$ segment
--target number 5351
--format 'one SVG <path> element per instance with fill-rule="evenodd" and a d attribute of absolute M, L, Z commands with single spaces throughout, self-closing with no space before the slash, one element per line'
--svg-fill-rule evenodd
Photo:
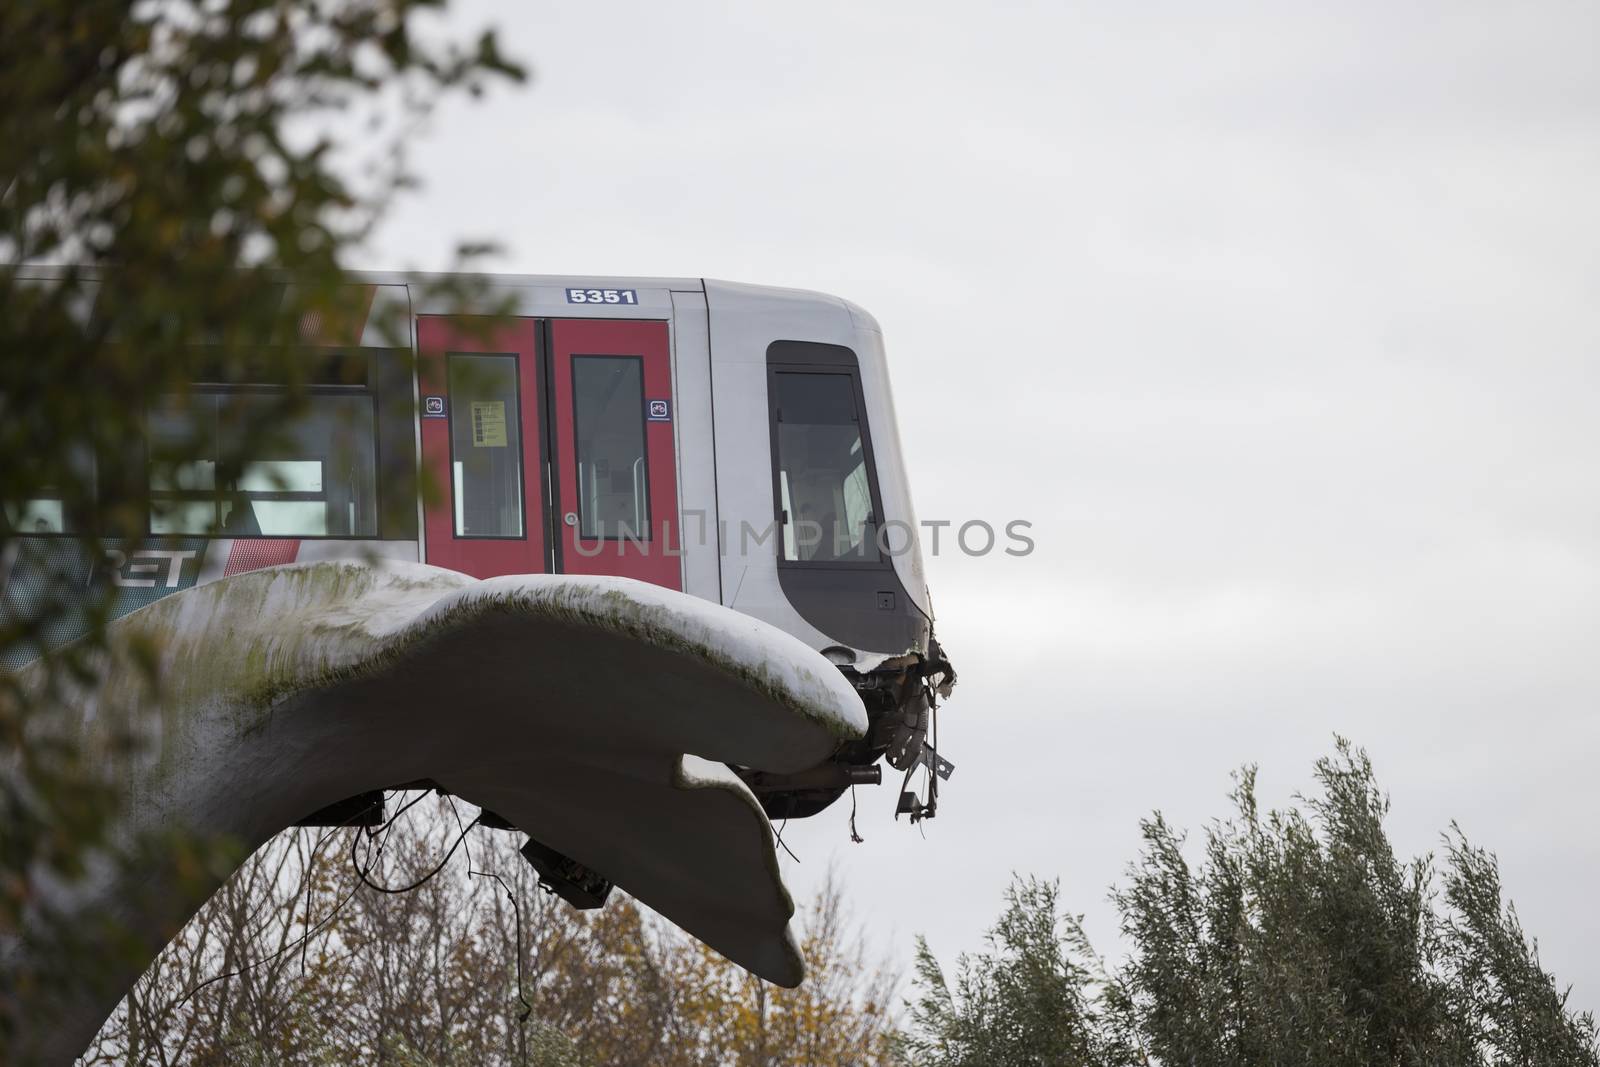
<path fill-rule="evenodd" d="M 567 302 L 573 304 L 615 304 L 638 305 L 636 290 L 626 289 L 567 288 L 566 293 Z"/>

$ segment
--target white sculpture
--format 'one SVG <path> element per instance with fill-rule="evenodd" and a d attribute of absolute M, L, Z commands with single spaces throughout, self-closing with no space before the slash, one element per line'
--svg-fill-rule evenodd
<path fill-rule="evenodd" d="M 119 835 L 126 843 L 163 829 L 232 837 L 250 849 L 314 811 L 361 792 L 425 780 L 492 811 L 541 842 L 597 872 L 748 970 L 782 986 L 799 984 L 803 966 L 788 926 L 794 907 L 780 877 L 770 826 L 752 794 L 725 763 L 787 774 L 813 766 L 868 727 L 861 700 L 838 670 L 802 642 L 746 615 L 677 592 L 625 578 L 537 575 L 478 580 L 424 564 L 336 561 L 267 568 L 176 593 L 111 624 L 113 651 L 140 637 L 154 639 L 166 698 L 158 714 L 135 712 L 147 742 L 129 761 Z M 135 691 L 128 662 L 114 651 L 101 687 L 83 697 L 77 727 L 91 751 L 127 710 L 111 713 L 120 695 Z M 41 902 L 64 917 L 123 909 L 129 886 L 103 871 Z M 47 1056 L 69 1059 L 85 1046 L 116 1001 L 101 995 L 70 1006 L 68 1020 L 41 1043 Z M 177 905 L 119 916 L 156 951 L 187 914 L 170 914 Z M 124 991 L 137 977 L 136 967 L 111 984 Z M 170 872 L 140 872 L 156 888 Z"/>

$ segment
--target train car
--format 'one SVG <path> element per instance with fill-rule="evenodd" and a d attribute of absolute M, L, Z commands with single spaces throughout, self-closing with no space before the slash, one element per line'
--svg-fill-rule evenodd
<path fill-rule="evenodd" d="M 819 812 L 852 785 L 880 781 L 880 759 L 906 774 L 925 765 L 932 785 L 950 767 L 930 745 L 933 711 L 956 677 L 936 638 L 881 332 L 872 315 L 848 301 L 815 293 L 691 278 L 502 276 L 486 279 L 482 298 L 493 315 L 462 315 L 435 293 L 437 275 L 356 275 L 354 316 L 297 325 L 312 393 L 304 414 L 223 485 L 212 462 L 149 466 L 148 540 L 81 565 L 118 586 L 118 615 L 185 588 L 281 563 L 373 556 L 427 563 L 481 578 L 514 574 L 616 575 L 677 590 L 762 620 L 802 640 L 834 664 L 858 691 L 871 724 L 866 739 L 843 744 L 827 762 L 800 774 L 776 775 L 735 767 L 773 819 Z M 220 370 L 194 382 L 189 402 L 154 406 L 144 447 L 155 458 L 166 441 L 192 437 L 199 421 L 222 451 L 233 412 L 283 385 Z M 0 559 L 0 606 L 29 596 L 28 559 L 67 567 L 73 544 L 58 504 L 43 498 L 11 506 L 8 558 Z M 915 818 L 933 814 L 928 801 L 902 791 L 897 803 Z M 398 347 L 379 323 L 405 322 L 410 347 Z"/>

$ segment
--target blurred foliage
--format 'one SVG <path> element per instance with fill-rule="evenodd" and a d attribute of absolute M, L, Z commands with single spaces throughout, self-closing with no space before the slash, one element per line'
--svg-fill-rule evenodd
<path fill-rule="evenodd" d="M 423 1067 L 604 1067 L 814 1067 L 891 1063 L 893 977 L 865 959 L 862 932 L 851 926 L 837 889 L 830 885 L 800 915 L 801 948 L 809 978 L 798 990 L 780 989 L 758 980 L 619 893 L 600 911 L 578 912 L 538 886 L 536 874 L 518 853 L 520 833 L 463 827 L 448 799 L 419 805 L 382 829 L 289 830 L 256 852 L 162 952 L 99 1033 L 82 1064 L 296 1064 L 385 1062 Z M 364 885 L 355 864 L 380 886 L 408 885 L 432 869 L 460 833 L 468 840 L 442 872 L 409 893 L 390 895 Z"/>
<path fill-rule="evenodd" d="M 1469 844 L 1456 827 L 1445 838 L 1442 900 L 1431 857 L 1400 861 L 1382 826 L 1389 807 L 1366 755 L 1340 740 L 1336 754 L 1315 765 L 1321 791 L 1288 811 L 1258 812 L 1253 769 L 1240 773 L 1233 796 L 1236 817 L 1208 828 L 1196 866 L 1185 857 L 1185 838 L 1158 814 L 1143 824 L 1144 849 L 1114 897 L 1130 952 L 1124 965 L 1110 970 L 1092 951 L 1078 918 L 1060 912 L 1056 885 L 1031 879 L 1016 881 L 984 951 L 958 959 L 953 984 L 925 942 L 919 943 L 910 1029 L 903 1046 L 911 1061 L 936 1067 L 1179 1064 L 1225 1067 L 1261 1064 L 1593 1067 L 1600 1062 L 1593 1017 L 1573 1012 L 1503 897 L 1495 858 Z"/>
<path fill-rule="evenodd" d="M 335 329 L 358 311 L 342 261 L 367 237 L 393 196 L 408 184 L 400 128 L 360 129 L 358 108 L 411 121 L 446 91 L 479 92 L 489 80 L 523 77 L 488 33 L 467 45 L 445 40 L 433 20 L 444 0 L 9 0 L 0 6 L 0 583 L 30 551 L 30 508 L 46 499 L 89 561 L 104 561 L 108 545 L 149 543 L 145 414 L 159 397 L 183 401 L 204 374 L 278 385 L 239 418 L 222 455 L 200 438 L 170 445 L 168 462 L 205 454 L 227 478 L 305 405 L 306 362 L 295 355 L 308 332 Z M 0 662 L 40 657 L 27 671 L 0 677 L 0 1062 L 18 1031 L 17 1012 L 34 1012 L 53 984 L 89 981 L 94 969 L 72 966 L 74 948 L 95 943 L 87 931 L 54 928 L 40 909 L 42 886 L 70 884 L 93 862 L 134 863 L 136 856 L 95 859 L 116 813 L 116 751 L 80 752 L 52 719 L 98 677 L 114 587 L 70 569 L 45 571 L 44 588 L 0 613 Z M 164 866 L 203 885 L 228 862 L 214 843 L 168 841 Z M 47 636 L 69 616 L 88 636 L 52 652 Z M 335 158 L 353 143 L 377 148 L 357 175 Z M 376 323 L 396 345 L 409 343 L 406 321 Z M 471 282 L 445 282 L 445 297 L 474 298 Z M 149 693 L 128 701 L 153 706 L 161 680 L 151 676 Z M 126 650 L 152 664 L 154 649 Z"/>

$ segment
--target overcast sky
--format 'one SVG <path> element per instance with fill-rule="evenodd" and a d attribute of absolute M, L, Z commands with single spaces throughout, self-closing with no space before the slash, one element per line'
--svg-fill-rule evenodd
<path fill-rule="evenodd" d="M 1039 550 L 1027 559 L 945 553 L 928 564 L 941 634 L 963 677 L 941 720 L 944 752 L 959 766 L 927 835 L 892 823 L 893 787 L 860 792 L 862 846 L 847 842 L 848 803 L 788 830 L 790 883 L 805 894 L 835 865 L 880 947 L 904 961 L 918 931 L 945 957 L 977 946 L 1013 870 L 1055 877 L 1103 950 L 1118 950 L 1108 890 L 1138 849 L 1138 820 L 1155 808 L 1193 830 L 1225 812 L 1230 770 L 1257 761 L 1267 802 L 1286 803 L 1339 732 L 1368 747 L 1394 803 L 1390 829 L 1402 852 L 1429 850 L 1452 819 L 1500 856 L 1507 890 L 1576 1005 L 1600 1009 L 1600 780 L 1600 474 L 1600 207 L 1600 8 L 1591 2 L 1495 4 L 1043 4 L 458 4 L 460 28 L 496 22 L 508 50 L 532 63 L 531 85 L 442 110 L 412 149 L 425 189 L 394 214 L 362 266 L 447 268 L 456 238 L 496 238 L 502 271 L 705 276 L 823 290 L 860 302 L 883 323 L 917 509 L 923 518 L 1033 521 Z"/>

